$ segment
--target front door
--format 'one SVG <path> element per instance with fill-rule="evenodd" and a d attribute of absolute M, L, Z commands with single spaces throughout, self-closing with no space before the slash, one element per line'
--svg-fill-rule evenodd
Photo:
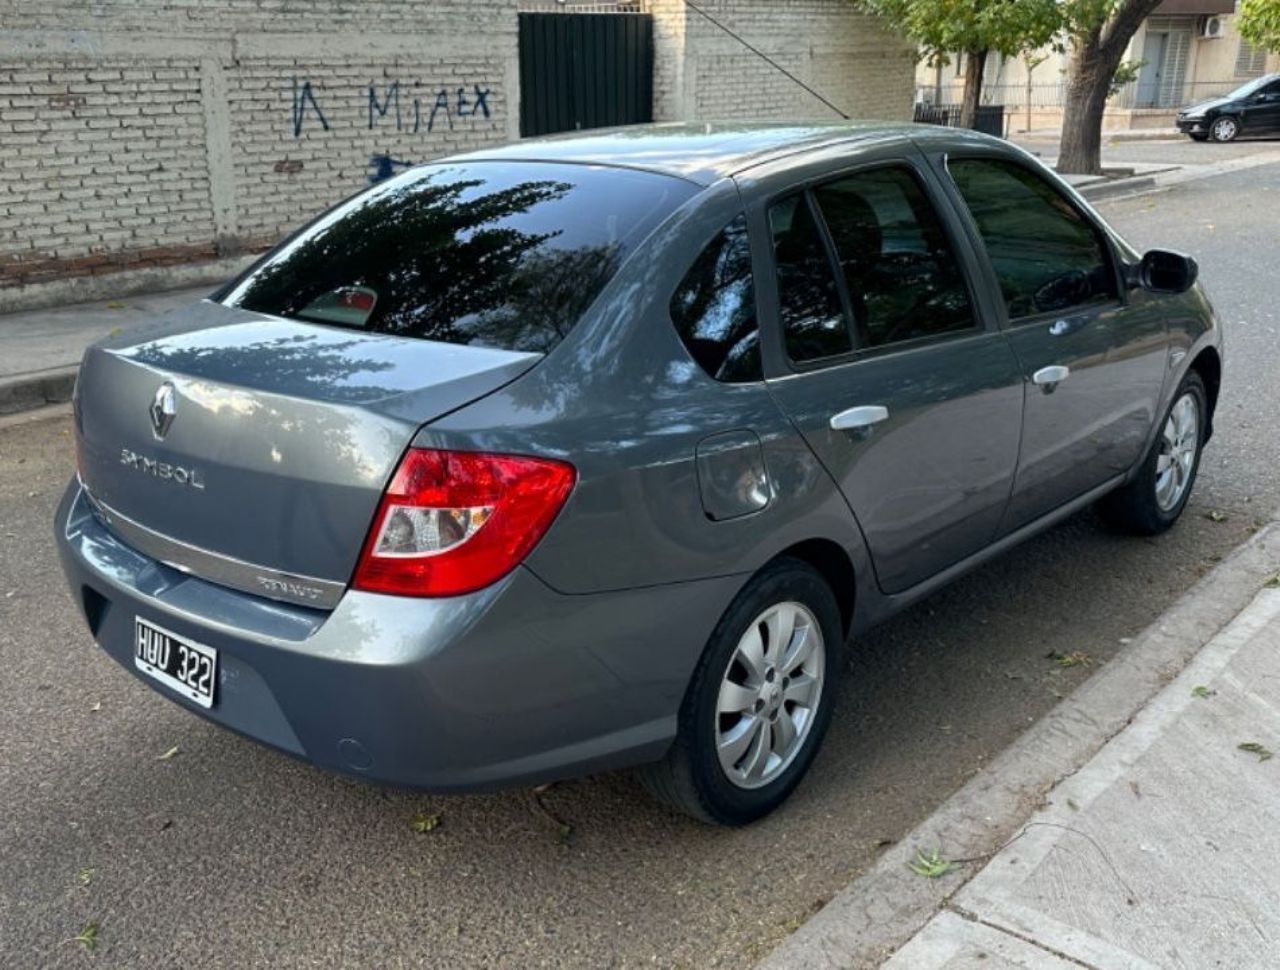
<path fill-rule="evenodd" d="M 1136 103 L 1138 107 L 1151 107 L 1159 104 L 1160 94 L 1162 87 L 1164 60 L 1169 38 L 1168 33 L 1157 33 L 1148 29 L 1145 35 L 1142 62 L 1138 79 Z"/>
<path fill-rule="evenodd" d="M 1007 502 L 1016 465 L 1023 392 L 1020 368 L 1003 335 L 979 312 L 949 230 L 932 202 L 929 177 L 914 161 L 901 160 L 859 168 L 775 198 L 766 213 L 775 273 L 763 275 L 777 286 L 765 300 L 777 322 L 786 373 L 770 377 L 769 388 L 843 492 L 865 536 L 882 590 L 899 593 L 984 547 L 993 539 Z"/>
<path fill-rule="evenodd" d="M 1130 470 L 1141 456 L 1153 425 L 1168 361 L 1166 325 L 1157 305 L 1144 299 L 1123 301 L 1112 246 L 1092 219 L 1039 174 L 1018 162 L 1002 158 L 950 158 L 946 165 L 980 235 L 1007 308 L 1009 339 L 1028 381 L 1017 480 L 1002 531 L 1012 531 Z"/>
<path fill-rule="evenodd" d="M 1275 80 L 1250 96 L 1242 112 L 1243 130 L 1250 134 L 1280 134 L 1280 80 Z"/>

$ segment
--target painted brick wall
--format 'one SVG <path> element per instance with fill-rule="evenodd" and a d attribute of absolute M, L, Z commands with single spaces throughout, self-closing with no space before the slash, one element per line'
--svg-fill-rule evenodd
<path fill-rule="evenodd" d="M 235 226 L 239 238 L 270 239 L 315 213 L 318 200 L 336 201 L 365 186 L 372 171 L 369 158 L 378 154 L 398 162 L 412 163 L 506 139 L 505 117 L 512 109 L 505 91 L 492 80 L 503 76 L 504 64 L 500 55 L 480 54 L 397 57 L 388 62 L 348 56 L 337 60 L 257 58 L 241 62 L 228 79 L 228 105 L 234 133 L 231 150 L 236 205 Z M 310 94 L 304 96 L 301 85 L 310 83 Z"/>
<path fill-rule="evenodd" d="M 508 139 L 517 131 L 517 4 L 446 0 L 311 0 L 98 0 L 92 5 L 66 0 L 0 0 L 0 260 L 0 298 L 54 280 L 81 279 L 260 250 L 314 214 L 368 184 L 371 155 L 412 162 Z"/>
<path fill-rule="evenodd" d="M 261 250 L 303 221 L 367 184 L 371 156 L 411 163 L 514 138 L 519 131 L 517 0 L 308 0 L 40 0 L 0 0 L 0 309 L 30 304 L 26 296 L 55 280 L 82 296 L 106 293 L 111 281 L 136 277 L 161 286 L 168 277 L 153 270 Z M 843 0 L 703 0 L 702 5 L 856 116 L 901 118 L 909 112 L 913 70 L 908 50 Z M 655 112 L 658 119 L 830 117 L 829 110 L 676 0 L 648 0 L 656 21 Z"/>
<path fill-rule="evenodd" d="M 134 59 L 37 58 L 0 68 L 0 285 L 47 280 L 65 275 L 69 257 L 79 260 L 78 273 L 102 271 L 143 260 L 176 261 L 212 254 L 212 233 L 209 226 L 209 194 L 198 63 L 190 59 L 156 58 L 142 65 Z"/>
<path fill-rule="evenodd" d="M 848 0 L 704 0 L 698 5 L 744 40 L 765 53 L 853 118 L 910 119 L 915 63 L 914 49 L 885 31 L 876 19 L 856 12 Z M 655 35 L 658 51 L 655 82 L 655 109 L 659 118 L 792 119 L 832 118 L 835 112 L 678 0 L 653 0 L 651 6 L 658 20 Z"/>

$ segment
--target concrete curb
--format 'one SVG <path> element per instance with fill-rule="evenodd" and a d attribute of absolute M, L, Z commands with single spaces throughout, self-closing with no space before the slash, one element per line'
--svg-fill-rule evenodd
<path fill-rule="evenodd" d="M 759 970 L 827 970 L 877 967 L 918 931 L 1012 837 L 1057 783 L 1079 769 L 1130 721 L 1222 629 L 1250 603 L 1266 578 L 1280 569 L 1280 522 L 1272 522 L 1191 588 L 1123 652 L 1028 731 L 899 843 L 887 851 L 877 864 L 834 897 L 823 909 L 757 966 Z M 962 871 L 962 877 L 933 880 L 917 877 L 906 866 L 917 850 L 941 849 L 946 858 L 973 860 Z"/>
<path fill-rule="evenodd" d="M 79 367 L 76 365 L 0 379 L 0 416 L 70 401 Z"/>
<path fill-rule="evenodd" d="M 1077 192 L 1086 199 L 1095 200 L 1132 193 L 1147 191 L 1156 187 L 1157 181 L 1154 176 L 1136 176 L 1132 177 L 1088 183 L 1082 186 L 1077 187 Z"/>

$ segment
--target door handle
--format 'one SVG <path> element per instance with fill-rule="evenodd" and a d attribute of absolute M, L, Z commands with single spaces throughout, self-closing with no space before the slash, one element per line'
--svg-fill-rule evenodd
<path fill-rule="evenodd" d="M 1050 365 L 1037 370 L 1032 376 L 1032 380 L 1036 384 L 1050 389 L 1066 379 L 1070 373 L 1069 367 L 1061 365 Z"/>
<path fill-rule="evenodd" d="M 878 405 L 865 405 L 847 409 L 832 416 L 830 420 L 830 426 L 832 430 L 839 431 L 864 430 L 888 419 L 890 413 L 886 407 Z"/>

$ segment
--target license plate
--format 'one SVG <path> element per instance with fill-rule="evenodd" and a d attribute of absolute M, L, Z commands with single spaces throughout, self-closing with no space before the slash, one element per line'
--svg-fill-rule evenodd
<path fill-rule="evenodd" d="M 206 708 L 212 708 L 217 670 L 217 651 L 213 648 L 190 641 L 141 618 L 135 618 L 135 664 L 137 668 L 185 697 Z"/>

